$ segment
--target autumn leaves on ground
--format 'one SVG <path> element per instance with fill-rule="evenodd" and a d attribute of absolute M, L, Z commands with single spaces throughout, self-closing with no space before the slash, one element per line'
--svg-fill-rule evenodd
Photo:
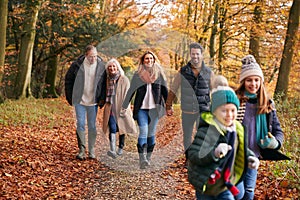
<path fill-rule="evenodd" d="M 162 120 L 158 128 L 157 139 L 157 147 L 153 155 L 152 168 L 144 170 L 138 169 L 138 156 L 136 152 L 136 136 L 127 136 L 124 156 L 114 160 L 105 156 L 108 146 L 107 137 L 100 131 L 101 121 L 101 110 L 99 110 L 98 121 L 98 134 L 96 150 L 98 160 L 91 160 L 79 161 L 74 158 L 77 153 L 74 116 L 72 109 L 63 98 L 38 100 L 31 99 L 21 102 L 8 102 L 5 106 L 5 111 L 0 111 L 0 199 L 194 199 L 194 190 L 187 180 L 187 172 L 184 166 L 184 158 L 181 144 L 182 140 L 180 120 L 178 107 L 174 117 L 167 117 Z M 256 199 L 298 199 L 298 191 L 285 182 L 284 176 L 278 181 L 268 169 L 268 163 L 262 162 L 256 193 Z"/>

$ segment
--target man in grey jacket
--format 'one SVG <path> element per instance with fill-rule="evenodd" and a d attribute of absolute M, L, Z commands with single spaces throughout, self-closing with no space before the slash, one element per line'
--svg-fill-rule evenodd
<path fill-rule="evenodd" d="M 182 116 L 181 114 L 182 119 L 183 139 L 184 151 L 186 151 L 191 144 L 193 139 L 193 134 L 194 126 L 198 127 L 199 122 L 201 113 L 209 111 L 210 103 L 210 82 L 214 75 L 213 71 L 208 67 L 204 64 L 203 57 L 204 50 L 202 46 L 198 43 L 191 43 L 189 47 L 190 51 L 190 55 L 191 59 L 186 65 L 180 68 L 174 79 L 169 91 L 167 100 L 166 105 L 167 115 L 169 116 L 173 115 L 173 107 L 172 109 L 173 100 L 175 99 L 177 91 L 181 88 L 180 100 L 181 106 Z"/>
<path fill-rule="evenodd" d="M 98 58 L 96 46 L 88 45 L 85 50 L 85 54 L 80 56 L 77 60 L 72 63 L 65 77 L 65 92 L 67 101 L 70 105 L 74 106 L 76 114 L 77 125 L 76 132 L 78 144 L 79 152 L 76 158 L 81 160 L 85 159 L 85 151 L 86 147 L 85 136 L 85 128 L 86 118 L 87 116 L 88 134 L 88 157 L 95 160 L 95 152 L 94 147 L 96 139 L 97 132 L 96 127 L 96 117 L 101 94 L 102 84 L 105 84 L 104 79 L 105 64 L 99 56 Z"/>

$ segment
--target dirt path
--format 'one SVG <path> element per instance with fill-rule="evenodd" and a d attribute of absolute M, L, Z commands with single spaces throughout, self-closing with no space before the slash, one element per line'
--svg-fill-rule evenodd
<path fill-rule="evenodd" d="M 106 134 L 105 136 L 101 130 L 101 135 L 98 135 L 96 146 L 97 146 L 96 151 L 100 163 L 102 163 L 110 169 L 108 173 L 101 171 L 97 172 L 100 178 L 98 183 L 94 188 L 93 195 L 89 196 L 88 199 L 98 200 L 103 199 L 192 199 L 193 195 L 190 194 L 182 195 L 179 189 L 185 186 L 179 186 L 180 184 L 174 177 L 170 175 L 173 172 L 169 172 L 172 167 L 177 159 L 183 156 L 182 138 L 182 134 L 179 130 L 168 145 L 163 146 L 161 140 L 157 140 L 157 144 L 152 156 L 151 165 L 149 168 L 143 170 L 139 169 L 138 152 L 137 154 L 136 146 L 137 136 L 126 136 L 126 144 L 123 155 L 113 159 L 107 156 L 107 152 L 109 148 L 109 142 Z M 165 124 L 164 119 L 159 124 Z M 158 133 L 164 131 L 160 129 Z M 98 130 L 100 130 L 100 124 Z"/>

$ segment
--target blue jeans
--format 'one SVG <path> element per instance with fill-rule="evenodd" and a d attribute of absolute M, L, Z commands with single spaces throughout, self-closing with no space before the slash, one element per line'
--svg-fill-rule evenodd
<path fill-rule="evenodd" d="M 182 123 L 183 135 L 184 151 L 186 151 L 191 144 L 192 142 L 192 138 L 195 122 L 196 124 L 196 128 L 198 128 L 200 118 L 200 114 L 199 113 L 193 114 L 189 114 L 182 112 Z"/>
<path fill-rule="evenodd" d="M 108 123 L 110 133 L 114 133 L 118 132 L 118 126 L 114 116 L 110 115 Z"/>
<path fill-rule="evenodd" d="M 245 176 L 243 180 L 243 184 L 245 189 L 245 193 L 242 199 L 245 200 L 250 200 L 254 199 L 254 194 L 256 184 L 257 176 L 257 170 L 253 169 L 247 169 L 246 175 Z"/>
<path fill-rule="evenodd" d="M 85 132 L 85 128 L 86 118 L 87 116 L 88 133 L 96 134 L 96 118 L 98 107 L 97 105 L 91 106 L 85 106 L 80 104 L 76 104 L 75 107 L 76 116 L 77 122 L 77 131 L 81 132 Z"/>
<path fill-rule="evenodd" d="M 158 115 L 156 109 L 141 109 L 138 111 L 137 118 L 137 122 L 139 127 L 139 131 L 138 144 L 141 146 L 145 145 L 143 144 L 147 144 L 150 146 L 154 144 L 155 144 L 155 137 L 156 129 L 158 122 Z"/>
<path fill-rule="evenodd" d="M 216 196 L 212 196 L 203 194 L 200 194 L 200 193 L 196 191 L 196 199 L 199 200 L 235 200 L 233 195 L 232 194 L 229 190 L 227 190 L 223 192 Z"/>

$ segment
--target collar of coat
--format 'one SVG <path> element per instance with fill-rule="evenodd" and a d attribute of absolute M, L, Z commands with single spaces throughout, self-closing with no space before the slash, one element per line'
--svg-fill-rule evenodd
<path fill-rule="evenodd" d="M 216 128 L 220 134 L 224 136 L 224 133 L 221 128 L 216 122 L 214 119 L 214 116 L 209 112 L 203 112 L 201 115 L 202 119 L 208 124 L 216 127 Z M 236 120 L 234 122 L 236 127 L 236 131 L 239 133 L 243 132 L 244 130 L 244 129 L 241 123 Z"/>

